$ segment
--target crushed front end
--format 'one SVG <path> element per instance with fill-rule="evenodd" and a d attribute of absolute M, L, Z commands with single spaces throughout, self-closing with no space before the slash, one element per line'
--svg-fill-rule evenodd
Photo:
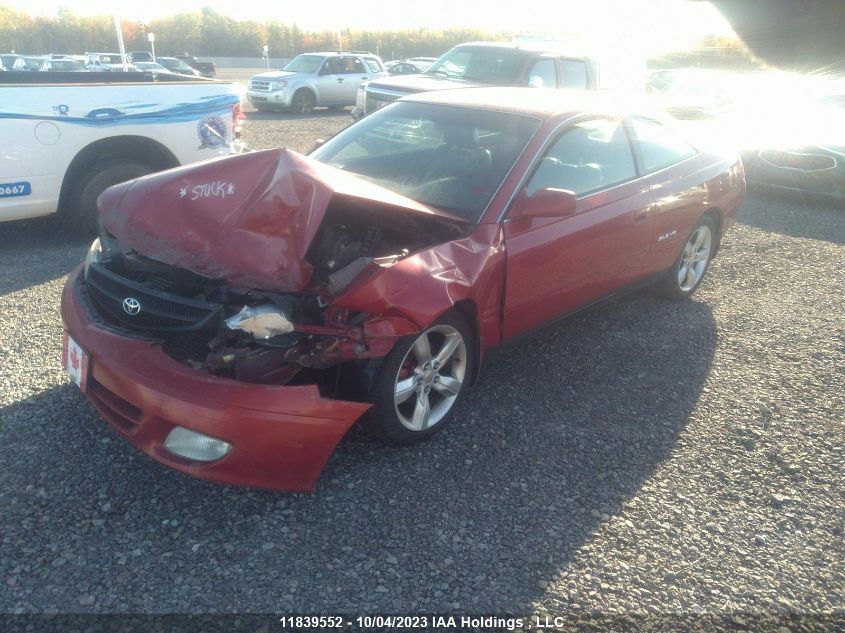
<path fill-rule="evenodd" d="M 310 491 L 337 442 L 369 407 L 366 394 L 380 362 L 400 337 L 419 331 L 419 326 L 394 309 L 372 314 L 337 305 L 347 288 L 355 288 L 411 254 L 459 235 L 456 224 L 433 219 L 416 210 L 408 216 L 384 215 L 384 200 L 340 194 L 294 161 L 268 178 L 254 170 L 252 178 L 233 179 L 232 189 L 242 192 L 245 202 L 234 221 L 231 201 L 217 210 L 207 199 L 192 235 L 179 236 L 179 221 L 169 222 L 149 192 L 192 190 L 192 182 L 209 180 L 196 170 L 174 170 L 107 190 L 100 201 L 103 228 L 81 267 L 71 275 L 62 297 L 62 313 L 68 337 L 86 356 L 86 378 L 81 386 L 100 413 L 128 441 L 157 460 L 189 474 L 223 482 L 296 491 Z M 280 225 L 268 222 L 263 200 L 281 181 L 287 200 L 274 199 L 282 209 Z M 249 166 L 249 155 L 226 160 Z"/>
<path fill-rule="evenodd" d="M 84 391 L 101 415 L 129 442 L 158 461 L 192 475 L 221 482 L 294 491 L 311 491 L 335 445 L 370 405 L 327 395 L 332 386 L 328 371 L 296 363 L 284 364 L 283 357 L 308 341 L 312 351 L 330 347 L 327 337 L 292 332 L 258 340 L 244 331 L 230 330 L 223 320 L 227 308 L 214 301 L 222 292 L 192 279 L 180 279 L 166 290 L 162 273 L 127 276 L 117 274 L 113 263 L 89 263 L 86 274 L 81 267 L 71 275 L 62 297 L 62 313 L 67 333 L 87 357 Z M 145 314 L 143 329 L 116 315 L 126 296 L 136 300 Z M 209 292 L 185 296 L 188 288 Z M 318 379 L 308 381 L 309 371 Z"/>

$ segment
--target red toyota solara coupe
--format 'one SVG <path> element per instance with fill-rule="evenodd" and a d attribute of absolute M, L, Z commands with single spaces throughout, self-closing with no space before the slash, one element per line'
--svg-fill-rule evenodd
<path fill-rule="evenodd" d="M 421 94 L 396 101 L 343 130 L 307 157 L 289 150 L 269 150 L 217 159 L 140 178 L 110 188 L 99 198 L 100 236 L 67 283 L 62 296 L 66 368 L 103 417 L 129 442 L 165 465 L 215 481 L 298 491 L 310 491 L 339 440 L 358 419 L 373 434 L 396 444 L 415 443 L 444 427 L 475 376 L 487 350 L 524 332 L 626 290 L 650 284 L 671 298 L 686 298 L 698 287 L 746 192 L 743 166 L 737 156 L 704 151 L 647 114 L 634 114 L 609 98 L 529 89 L 478 88 Z"/>

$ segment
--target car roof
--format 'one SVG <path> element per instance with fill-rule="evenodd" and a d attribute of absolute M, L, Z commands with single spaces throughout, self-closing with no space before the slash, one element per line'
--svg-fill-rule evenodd
<path fill-rule="evenodd" d="M 501 42 L 478 41 L 456 44 L 453 48 L 474 47 L 496 48 L 505 49 L 523 52 L 528 55 L 536 55 L 549 54 L 564 57 L 578 59 L 585 59 L 591 56 L 584 51 L 574 51 L 571 46 L 565 43 L 556 41 Z"/>
<path fill-rule="evenodd" d="M 613 91 L 587 91 L 542 89 L 525 87 L 480 87 L 452 89 L 420 93 L 403 97 L 401 100 L 482 109 L 533 116 L 545 119 L 556 118 L 567 118 L 583 114 L 599 113 L 621 116 L 634 113 L 654 118 L 654 114 L 639 95 Z"/>
<path fill-rule="evenodd" d="M 303 55 L 331 56 L 346 55 L 376 56 L 374 53 L 366 51 L 318 51 L 314 52 L 309 52 L 301 53 L 296 56 Z"/>

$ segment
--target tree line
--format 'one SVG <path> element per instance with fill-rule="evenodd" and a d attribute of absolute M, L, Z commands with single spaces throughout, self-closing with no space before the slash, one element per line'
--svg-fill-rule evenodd
<path fill-rule="evenodd" d="M 149 50 L 148 32 L 155 33 L 156 54 L 167 55 L 187 53 L 198 56 L 256 57 L 262 54 L 263 46 L 268 45 L 269 57 L 292 57 L 299 53 L 321 50 L 337 50 L 340 44 L 339 31 L 307 31 L 294 24 L 287 24 L 276 21 L 259 22 L 238 20 L 218 13 L 209 7 L 199 11 L 177 14 L 143 24 L 125 21 L 121 24 L 126 50 Z M 0 52 L 14 51 L 22 54 L 105 52 L 114 52 L 118 50 L 112 16 L 81 16 L 66 8 L 60 8 L 56 17 L 36 17 L 0 4 Z M 346 50 L 367 50 L 378 53 L 385 59 L 419 56 L 437 56 L 458 43 L 476 40 L 498 41 L 511 39 L 507 33 L 492 33 L 476 29 L 449 29 L 435 30 L 422 28 L 413 30 L 388 30 L 378 31 L 341 29 L 342 47 Z"/>

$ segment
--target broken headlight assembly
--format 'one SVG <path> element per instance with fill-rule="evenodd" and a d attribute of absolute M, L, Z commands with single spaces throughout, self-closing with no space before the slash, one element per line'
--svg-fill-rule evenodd
<path fill-rule="evenodd" d="M 294 327 L 288 315 L 277 306 L 270 304 L 265 304 L 252 307 L 245 306 L 236 314 L 225 320 L 226 326 L 232 330 L 240 330 L 251 334 L 253 338 L 266 340 L 275 336 L 292 332 Z"/>
<path fill-rule="evenodd" d="M 103 252 L 100 238 L 96 238 L 92 243 L 84 259 L 83 272 L 85 278 L 89 277 L 88 276 L 89 269 L 92 263 L 98 263 L 102 261 L 103 257 Z"/>

